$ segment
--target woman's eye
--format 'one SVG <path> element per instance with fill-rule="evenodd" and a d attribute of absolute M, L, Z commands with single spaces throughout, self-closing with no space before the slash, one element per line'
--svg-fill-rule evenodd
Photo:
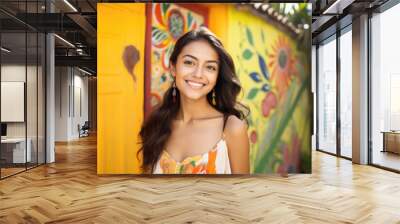
<path fill-rule="evenodd" d="M 193 62 L 191 61 L 184 61 L 184 64 L 187 65 L 193 65 Z"/>
<path fill-rule="evenodd" d="M 211 71 L 216 71 L 217 70 L 215 66 L 207 66 L 207 69 Z"/>

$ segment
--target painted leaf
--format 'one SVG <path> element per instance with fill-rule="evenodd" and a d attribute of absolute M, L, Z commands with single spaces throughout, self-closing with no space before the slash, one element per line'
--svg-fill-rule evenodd
<path fill-rule="evenodd" d="M 254 42 L 253 39 L 252 34 L 248 27 L 246 27 L 246 32 L 247 38 L 249 42 L 252 46 L 254 46 Z"/>
<path fill-rule="evenodd" d="M 251 100 L 252 99 L 254 99 L 259 91 L 260 90 L 256 88 L 252 88 L 254 89 L 251 89 L 247 97 L 247 98 Z"/>
<path fill-rule="evenodd" d="M 242 56 L 243 56 L 244 59 L 248 60 L 252 57 L 253 53 L 248 49 L 245 49 Z"/>
<path fill-rule="evenodd" d="M 187 22 L 188 20 L 187 25 L 188 23 L 187 27 L 189 30 L 191 26 L 193 21 L 193 17 L 190 11 L 187 16 Z"/>
<path fill-rule="evenodd" d="M 155 31 L 153 36 L 155 40 L 160 41 L 161 41 L 162 37 L 164 36 L 163 33 L 164 32 L 158 31 L 157 30 Z"/>
<path fill-rule="evenodd" d="M 270 161 L 273 156 L 273 152 L 278 148 L 281 141 L 282 136 L 289 123 L 292 119 L 293 114 L 300 100 L 303 93 L 307 88 L 311 79 L 307 78 L 302 83 L 300 88 L 297 92 L 295 98 L 291 103 L 289 110 L 285 112 L 280 122 L 278 127 L 273 129 L 275 133 L 272 139 L 268 141 L 268 143 L 263 141 L 262 145 L 267 146 L 266 148 L 260 156 L 254 167 L 254 173 L 264 172 L 265 168 L 265 164 L 269 164 Z M 274 119 L 269 119 L 272 120 Z"/>
<path fill-rule="evenodd" d="M 262 42 L 265 43 L 265 36 L 263 31 L 261 31 L 261 34 Z"/>
<path fill-rule="evenodd" d="M 156 41 L 157 41 L 158 35 L 161 33 L 160 30 L 156 29 L 158 28 L 153 27 L 152 32 L 152 38 Z"/>
<path fill-rule="evenodd" d="M 162 32 L 160 29 L 156 27 L 152 27 L 152 36 L 154 37 L 161 32 Z"/>
<path fill-rule="evenodd" d="M 256 82 L 261 82 L 262 81 L 260 76 L 259 73 L 255 72 L 250 73 L 249 75 L 252 79 L 253 80 Z"/>
<path fill-rule="evenodd" d="M 166 13 L 170 5 L 169 3 L 162 3 L 162 9 L 163 15 L 166 15 Z"/>
<path fill-rule="evenodd" d="M 262 91 L 266 92 L 270 91 L 270 87 L 269 84 L 264 84 L 261 89 L 262 89 Z"/>
<path fill-rule="evenodd" d="M 253 124 L 253 122 L 251 118 L 249 117 L 247 121 L 248 121 L 249 126 L 252 126 Z"/>
<path fill-rule="evenodd" d="M 269 80 L 269 76 L 268 71 L 266 65 L 266 63 L 264 59 L 261 55 L 258 55 L 259 62 L 259 66 L 262 73 L 264 77 L 268 80 Z"/>
<path fill-rule="evenodd" d="M 166 31 L 161 30 L 156 27 L 153 27 L 152 32 L 152 39 L 153 39 L 155 44 L 157 44 L 163 41 L 168 38 L 168 35 L 164 32 Z"/>

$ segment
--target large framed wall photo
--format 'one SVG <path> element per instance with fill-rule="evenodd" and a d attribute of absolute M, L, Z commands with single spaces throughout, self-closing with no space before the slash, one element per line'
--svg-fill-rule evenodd
<path fill-rule="evenodd" d="M 98 174 L 229 174 L 311 173 L 312 98 L 311 83 L 311 3 L 262 3 L 258 4 L 248 3 L 156 3 L 98 3 Z M 215 121 L 196 126 L 180 123 L 180 131 L 172 124 L 177 118 L 181 105 L 181 95 L 193 103 L 199 99 L 207 101 L 206 108 L 213 108 L 203 114 L 215 116 Z M 284 20 L 265 13 L 265 9 L 277 10 L 282 4 L 289 9 L 281 15 Z M 241 127 L 240 136 L 232 137 L 232 120 Z M 189 39 L 202 33 L 207 34 L 199 39 Z M 179 54 L 189 45 L 190 52 Z M 181 69 L 184 63 L 188 63 L 185 72 Z M 177 59 L 176 63 L 169 64 L 173 57 Z M 189 41 L 179 42 L 183 36 Z M 218 68 L 208 65 L 216 62 Z M 220 65 L 226 65 L 225 70 L 220 69 Z M 243 150 L 241 156 L 234 153 Z M 192 60 L 183 60 L 184 55 Z M 218 75 L 210 76 L 214 70 Z M 172 149 L 182 149 L 175 153 Z M 211 77 L 217 77 L 213 82 Z M 159 110 L 164 105 L 163 112 Z"/>

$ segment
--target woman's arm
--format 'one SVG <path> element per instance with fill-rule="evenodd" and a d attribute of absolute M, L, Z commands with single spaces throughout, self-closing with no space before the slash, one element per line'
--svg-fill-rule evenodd
<path fill-rule="evenodd" d="M 230 163 L 232 174 L 249 174 L 250 170 L 249 161 L 249 140 L 247 130 L 247 126 L 246 122 L 241 120 L 235 116 L 230 116 L 227 121 L 225 129 L 225 137 L 227 144 Z"/>

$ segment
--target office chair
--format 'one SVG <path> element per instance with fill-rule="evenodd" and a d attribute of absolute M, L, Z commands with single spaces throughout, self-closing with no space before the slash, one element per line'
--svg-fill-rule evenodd
<path fill-rule="evenodd" d="M 82 137 L 86 137 L 90 134 L 88 133 L 90 128 L 89 121 L 85 121 L 84 125 L 81 128 L 79 124 L 78 126 L 79 132 L 79 138 Z"/>

